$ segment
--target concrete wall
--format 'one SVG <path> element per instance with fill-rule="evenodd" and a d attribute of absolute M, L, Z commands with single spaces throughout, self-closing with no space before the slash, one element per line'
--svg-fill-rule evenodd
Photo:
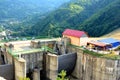
<path fill-rule="evenodd" d="M 9 52 L 4 52 L 6 55 L 6 63 L 11 64 L 13 64 L 13 57 L 10 53 L 9 55 Z"/>
<path fill-rule="evenodd" d="M 47 46 L 51 48 L 53 48 L 55 43 L 57 42 L 55 41 L 31 41 L 31 45 L 30 43 L 31 47 L 38 48 L 42 47 L 43 46 Z"/>
<path fill-rule="evenodd" d="M 19 78 L 23 78 L 26 77 L 26 62 L 23 58 L 17 59 L 14 58 L 14 62 L 15 72 L 15 80 L 19 80 Z"/>
<path fill-rule="evenodd" d="M 27 73 L 29 70 L 30 69 L 34 69 L 36 67 L 40 69 L 42 69 L 42 65 L 43 57 L 43 53 L 41 52 L 37 52 L 35 53 L 23 54 L 21 55 L 23 59 L 24 58 L 26 62 L 26 67 Z"/>
<path fill-rule="evenodd" d="M 26 63 L 24 59 L 23 58 L 19 59 L 16 58 L 12 56 L 9 52 L 5 52 L 6 56 L 6 60 L 7 64 L 9 64 L 13 65 L 14 71 L 13 69 L 13 73 L 10 74 L 13 75 L 14 75 L 15 80 L 18 80 L 20 76 L 21 77 L 23 77 L 21 78 L 26 77 Z M 4 74 L 3 72 L 2 74 Z M 0 70 L 0 72 L 1 72 L 1 71 Z M 7 72 L 6 71 L 6 73 L 7 73 Z"/>
<path fill-rule="evenodd" d="M 46 56 L 46 77 L 50 80 L 56 80 L 58 73 L 58 56 L 53 54 L 49 54 L 49 52 Z"/>
<path fill-rule="evenodd" d="M 58 55 L 60 56 L 53 54 L 50 53 L 46 54 L 46 67 L 45 65 L 46 69 L 46 75 L 47 79 L 52 80 L 56 80 L 59 72 L 63 71 L 61 70 L 66 70 L 67 72 L 67 74 L 71 75 L 70 74 L 74 69 L 76 62 L 76 53 L 66 54 L 62 55 Z"/>
<path fill-rule="evenodd" d="M 33 76 L 33 80 L 40 80 L 40 70 L 38 69 L 34 69 Z"/>
<path fill-rule="evenodd" d="M 0 65 L 0 76 L 3 77 L 8 80 L 14 80 L 14 74 L 13 65 L 9 64 L 5 64 L 7 65 Z M 1 79 L 0 78 L 0 80 L 1 80 Z"/>
<path fill-rule="evenodd" d="M 77 52 L 77 61 L 76 66 L 73 73 L 71 74 L 79 80 L 120 80 L 120 60 L 113 60 L 102 58 L 95 57 L 91 55 L 83 53 L 84 52 L 80 49 L 76 48 L 69 48 L 69 50 L 71 50 L 73 52 Z"/>

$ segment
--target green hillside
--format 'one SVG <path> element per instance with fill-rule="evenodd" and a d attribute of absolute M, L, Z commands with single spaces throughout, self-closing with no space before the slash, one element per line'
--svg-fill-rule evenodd
<path fill-rule="evenodd" d="M 61 35 L 64 30 L 64 29 L 68 28 L 82 30 L 86 31 L 90 36 L 101 36 L 110 32 L 114 30 L 115 29 L 119 28 L 120 24 L 120 0 L 72 0 L 68 3 L 66 3 L 61 6 L 61 7 L 50 13 L 46 13 L 48 14 L 46 16 L 45 14 L 41 16 L 37 15 L 33 16 L 35 17 L 31 19 L 27 19 L 28 21 L 28 22 L 26 21 L 21 24 L 15 25 L 11 25 L 10 28 L 12 27 L 13 33 L 14 31 L 13 36 L 45 36 L 56 37 L 61 36 Z M 8 27 L 5 28 L 9 28 L 9 25 Z M 41 17 L 43 18 L 38 18 Z"/>
<path fill-rule="evenodd" d="M 120 21 L 119 17 L 120 11 L 119 13 L 120 6 L 119 8 L 120 1 L 118 0 L 85 0 L 74 0 L 69 3 L 62 5 L 63 6 L 53 12 L 43 19 L 39 21 L 38 22 L 37 24 L 30 28 L 30 33 L 33 35 L 40 35 L 45 36 L 43 35 L 54 36 L 60 36 L 64 29 L 69 28 L 83 30 L 87 31 L 91 36 L 100 36 L 109 32 L 119 27 L 119 22 L 117 21 Z"/>
<path fill-rule="evenodd" d="M 67 2 L 69 2 L 69 0 L 0 0 L 0 26 L 2 26 L 6 29 L 4 30 L 11 30 L 13 33 L 13 35 L 18 36 L 29 36 L 27 35 L 31 36 L 31 31 L 30 27 L 34 25 L 36 22 L 41 20 L 42 19 L 51 12 L 55 10 L 61 5 Z"/>
<path fill-rule="evenodd" d="M 118 28 L 120 28 L 120 0 L 118 0 L 114 1 L 114 2 L 110 4 L 106 7 L 93 15 L 83 23 L 80 25 L 80 28 L 83 27 L 82 29 L 89 33 L 91 36 L 100 36 L 106 34 L 107 34 Z"/>

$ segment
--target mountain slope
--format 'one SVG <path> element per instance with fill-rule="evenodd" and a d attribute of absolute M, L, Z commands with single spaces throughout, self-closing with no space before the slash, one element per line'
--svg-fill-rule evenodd
<path fill-rule="evenodd" d="M 82 24 L 81 25 L 80 27 L 84 27 L 82 29 L 89 33 L 91 36 L 100 36 L 108 33 L 120 27 L 120 0 L 118 0 L 114 1 L 114 2 L 110 4 L 106 7 L 100 11 L 98 12 L 88 19 Z"/>
<path fill-rule="evenodd" d="M 69 2 L 69 0 L 0 0 L 0 26 L 2 26 L 6 29 L 12 30 L 15 34 L 16 35 L 20 36 L 19 35 L 23 36 L 27 35 L 31 35 L 30 33 L 32 31 L 28 29 L 35 24 L 38 20 L 40 20 L 50 13 L 50 12 L 55 10 L 61 5 L 64 3 Z M 28 34 L 27 32 L 28 30 L 29 32 Z M 25 35 L 24 33 L 25 31 Z"/>
<path fill-rule="evenodd" d="M 85 30 L 88 27 L 84 24 L 87 24 L 87 23 L 84 22 L 87 22 L 86 20 L 88 20 L 93 15 L 99 11 L 100 11 L 110 4 L 111 4 L 115 1 L 111 0 L 101 0 L 103 1 L 99 0 L 74 0 L 70 2 L 71 3 L 66 4 L 59 9 L 53 12 L 48 16 L 42 20 L 41 20 L 35 25 L 30 29 L 34 29 L 33 28 L 35 29 L 31 31 L 32 34 L 37 35 L 47 35 L 60 36 L 64 29 L 68 28 L 77 29 L 88 31 L 86 32 L 90 33 L 90 35 L 95 36 L 99 36 L 102 34 L 98 35 L 100 34 L 93 35 L 90 30 L 90 29 Z M 93 30 L 95 26 L 92 26 L 92 28 Z M 116 9 L 118 7 L 112 7 Z M 83 22 L 85 23 L 83 24 L 82 24 Z M 100 16 L 103 17 L 105 16 Z M 92 24 L 94 24 L 93 22 Z"/>
<path fill-rule="evenodd" d="M 29 16 L 30 17 L 31 15 L 35 15 L 42 14 L 46 12 L 48 12 L 55 9 L 61 5 L 62 4 L 69 1 L 70 0 L 63 0 L 65 1 L 57 0 L 0 0 L 0 20 L 4 21 L 2 20 L 10 18 L 24 19 L 24 18 Z"/>

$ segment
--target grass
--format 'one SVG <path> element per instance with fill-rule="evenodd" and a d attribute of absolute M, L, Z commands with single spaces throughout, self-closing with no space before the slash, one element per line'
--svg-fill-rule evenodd
<path fill-rule="evenodd" d="M 120 59 L 120 56 L 118 55 L 113 54 L 115 53 L 105 54 L 101 54 L 96 52 L 90 51 L 85 49 L 85 50 L 82 51 L 86 54 L 89 54 L 97 57 L 109 59 L 116 60 Z"/>
<path fill-rule="evenodd" d="M 71 47 L 76 48 L 81 48 L 79 49 L 83 50 L 84 55 L 85 54 L 88 54 L 96 57 L 109 59 L 114 60 L 119 60 L 120 59 L 120 55 L 116 55 L 113 53 L 108 54 L 104 54 L 100 53 L 102 54 L 96 52 L 90 51 L 86 49 L 83 49 L 83 47 L 72 45 L 70 45 Z"/>
<path fill-rule="evenodd" d="M 99 53 L 87 50 L 83 50 L 83 52 L 97 57 L 101 57 L 105 55 L 103 54 L 99 54 Z"/>

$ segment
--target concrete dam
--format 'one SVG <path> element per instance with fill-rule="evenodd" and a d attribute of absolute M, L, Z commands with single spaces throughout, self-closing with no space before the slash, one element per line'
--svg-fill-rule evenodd
<path fill-rule="evenodd" d="M 46 76 L 49 77 L 50 80 L 56 80 L 57 75 L 61 70 L 65 70 L 67 71 L 70 78 L 70 80 L 120 80 L 120 60 L 118 59 L 111 59 L 98 57 L 84 52 L 84 50 L 79 47 L 76 47 L 71 45 L 70 47 L 70 45 L 68 46 L 63 47 L 66 49 L 67 53 L 60 55 L 48 54 L 47 56 L 51 57 L 49 61 L 48 62 L 50 66 L 46 71 L 49 71 L 46 73 L 50 73 L 50 74 Z M 62 50 L 63 52 L 60 53 L 64 53 L 64 51 L 62 48 L 61 52 Z M 61 46 L 57 47 L 60 48 L 60 47 Z M 65 41 L 64 43 L 66 43 Z"/>
<path fill-rule="evenodd" d="M 47 42 L 40 41 L 42 42 L 36 41 L 32 41 L 25 45 L 25 44 L 21 46 L 19 45 L 21 47 L 29 50 L 29 54 L 28 52 L 24 52 L 23 55 L 20 50 L 21 55 L 20 59 L 24 59 L 23 61 L 19 60 L 18 60 L 12 56 L 12 55 L 7 52 L 5 52 L 7 56 L 6 55 L 7 60 L 7 64 L 9 64 L 13 65 L 15 69 L 14 68 L 13 75 L 13 79 L 18 80 L 18 77 L 26 77 L 26 74 L 29 73 L 28 69 L 32 69 L 33 73 L 33 79 L 31 80 L 56 80 L 57 77 L 59 72 L 62 70 L 66 70 L 67 71 L 67 75 L 70 80 L 120 80 L 120 60 L 116 59 L 115 60 L 104 58 L 97 57 L 90 54 L 84 52 L 84 50 L 79 47 L 77 47 L 70 45 L 68 40 L 64 39 L 59 42 L 56 41 L 57 40 L 51 41 L 45 41 Z M 55 52 L 56 53 L 54 53 L 47 51 L 41 51 L 41 48 L 40 50 L 38 49 L 42 46 L 48 46 L 52 48 Z M 14 51 L 16 47 L 18 44 L 18 43 L 15 45 L 14 46 Z M 36 66 L 38 70 L 34 71 L 34 70 Z M 32 47 L 32 52 L 30 51 L 31 49 Z M 0 66 L 1 70 L 3 67 L 1 68 Z M 0 77 L 2 73 L 1 72 Z M 57 44 L 55 43 L 57 42 Z M 31 46 L 30 44 L 31 42 Z M 32 64 L 31 62 L 32 60 Z M 7 73 L 6 71 L 5 73 Z M 27 47 L 24 47 L 25 46 Z M 54 47 L 55 46 L 57 47 Z"/>
<path fill-rule="evenodd" d="M 72 77 L 73 75 L 76 79 L 77 80 L 120 80 L 120 60 L 114 60 L 103 58 L 96 57 L 89 54 L 84 53 L 83 50 L 82 50 L 78 48 L 74 48 L 70 47 L 69 50 L 71 52 L 77 52 L 77 60 L 75 68 L 72 74 Z"/>

